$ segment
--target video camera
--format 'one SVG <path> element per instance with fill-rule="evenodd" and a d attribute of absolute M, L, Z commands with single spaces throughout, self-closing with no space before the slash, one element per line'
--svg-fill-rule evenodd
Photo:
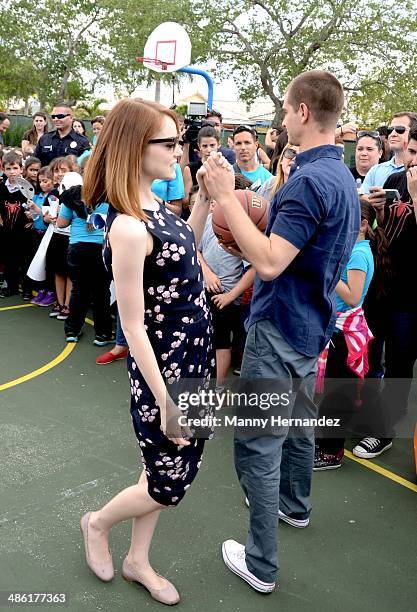
<path fill-rule="evenodd" d="M 189 102 L 187 108 L 187 115 L 184 121 L 186 129 L 183 135 L 183 143 L 190 143 L 190 148 L 197 143 L 198 131 L 205 125 L 212 125 L 209 121 L 205 119 L 207 112 L 207 104 L 198 102 Z"/>

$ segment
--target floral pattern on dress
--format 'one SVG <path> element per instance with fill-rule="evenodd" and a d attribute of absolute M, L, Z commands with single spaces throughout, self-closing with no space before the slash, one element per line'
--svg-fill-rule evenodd
<path fill-rule="evenodd" d="M 189 379 L 197 390 L 207 386 L 215 367 L 210 314 L 206 301 L 201 269 L 196 253 L 194 235 L 190 226 L 162 204 L 158 211 L 146 212 L 150 218 L 146 225 L 154 240 L 154 251 L 146 258 L 143 279 L 145 310 L 145 327 L 167 387 L 171 386 L 175 401 L 175 386 L 180 380 Z M 128 372 L 131 394 L 131 416 L 148 482 L 148 490 L 151 497 L 163 505 L 176 506 L 181 500 L 200 469 L 205 438 L 192 438 L 190 446 L 177 446 L 164 436 L 160 428 L 160 413 L 159 408 L 133 357 L 130 353 L 128 359 Z M 104 257 L 107 268 L 111 271 L 111 252 L 108 240 L 108 232 L 117 213 L 111 206 L 107 220 L 108 229 L 104 247 Z M 206 437 L 213 436 L 210 430 Z"/>

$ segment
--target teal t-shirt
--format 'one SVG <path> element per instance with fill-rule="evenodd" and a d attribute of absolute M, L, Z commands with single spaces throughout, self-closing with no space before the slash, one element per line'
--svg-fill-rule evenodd
<path fill-rule="evenodd" d="M 249 172 L 244 170 L 239 167 L 240 172 L 253 183 L 254 183 L 259 179 L 262 184 L 267 180 L 273 176 L 263 165 L 259 165 L 254 171 Z"/>
<path fill-rule="evenodd" d="M 75 212 L 63 204 L 61 204 L 59 216 L 63 217 L 64 219 L 71 220 L 71 227 L 69 245 L 81 242 L 103 244 L 104 240 L 104 230 L 94 229 L 89 232 L 87 225 L 87 220 L 77 216 Z M 108 211 L 108 203 L 101 203 L 94 209 L 94 213 L 97 213 L 107 215 Z"/>
<path fill-rule="evenodd" d="M 180 165 L 176 162 L 175 167 L 175 171 L 176 175 L 174 179 L 168 180 L 157 179 L 153 181 L 151 188 L 152 192 L 165 202 L 169 202 L 182 199 L 184 196 L 184 183 Z"/>
<path fill-rule="evenodd" d="M 365 272 L 366 276 L 361 299 L 358 306 L 362 306 L 364 300 L 368 291 L 374 272 L 374 260 L 369 240 L 362 240 L 362 241 L 355 243 L 347 265 L 341 275 L 341 280 L 347 284 L 348 278 L 348 270 L 359 270 Z M 352 308 L 352 307 L 347 304 L 336 294 L 336 308 L 338 312 L 344 312 Z"/>
<path fill-rule="evenodd" d="M 39 207 L 40 210 L 38 219 L 35 220 L 33 224 L 33 228 L 39 231 L 46 231 L 47 227 L 43 220 L 42 211 L 42 206 L 44 205 L 45 201 L 49 194 L 50 193 L 40 193 L 34 195 L 32 199 L 35 205 Z"/>

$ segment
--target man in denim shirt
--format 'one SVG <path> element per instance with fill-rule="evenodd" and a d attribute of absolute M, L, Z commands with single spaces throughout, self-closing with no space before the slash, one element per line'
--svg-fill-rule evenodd
<path fill-rule="evenodd" d="M 287 408 L 280 408 L 282 416 L 300 419 L 314 419 L 317 414 L 313 399 L 317 359 L 333 332 L 335 319 L 334 292 L 342 270 L 346 265 L 359 231 L 360 211 L 355 181 L 341 158 L 340 148 L 334 145 L 334 130 L 343 106 L 343 90 L 337 79 L 328 72 L 312 71 L 300 75 L 291 83 L 284 99 L 284 122 L 290 142 L 300 147 L 288 181 L 275 196 L 270 209 L 268 226 L 265 235 L 257 230 L 233 195 L 233 179 L 225 161 L 216 154 L 205 163 L 204 182 L 209 194 L 221 205 L 231 231 L 244 256 L 257 271 L 241 375 L 245 388 L 282 393 L 290 391 L 291 400 Z M 314 427 L 303 424 L 297 428 L 283 426 L 259 435 L 237 429 L 235 433 L 235 463 L 238 476 L 250 507 L 250 528 L 245 546 L 231 539 L 223 543 L 223 558 L 228 568 L 260 592 L 269 593 L 275 588 L 278 565 L 276 534 L 278 518 L 296 527 L 305 527 L 309 524 L 311 479 L 314 454 Z M 260 417 L 259 410 L 252 409 L 253 416 Z M 262 416 L 267 417 L 269 412 L 264 410 Z"/>

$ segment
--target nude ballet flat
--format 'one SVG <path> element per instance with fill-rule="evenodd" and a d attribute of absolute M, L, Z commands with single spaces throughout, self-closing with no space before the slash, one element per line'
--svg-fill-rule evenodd
<path fill-rule="evenodd" d="M 114 570 L 112 560 L 108 562 L 104 563 L 97 563 L 92 561 L 90 557 L 89 551 L 88 540 L 88 530 L 90 515 L 92 513 L 86 513 L 81 519 L 80 523 L 80 527 L 84 540 L 86 560 L 88 565 L 94 574 L 101 580 L 105 582 L 108 582 L 112 580 L 114 576 Z"/>
<path fill-rule="evenodd" d="M 154 600 L 167 605 L 175 605 L 181 600 L 178 592 L 174 585 L 167 580 L 167 586 L 162 589 L 154 589 L 146 585 L 138 579 L 138 577 L 135 573 L 135 571 L 129 563 L 125 557 L 122 569 L 122 575 L 125 580 L 129 582 L 135 582 L 147 589 Z"/>

